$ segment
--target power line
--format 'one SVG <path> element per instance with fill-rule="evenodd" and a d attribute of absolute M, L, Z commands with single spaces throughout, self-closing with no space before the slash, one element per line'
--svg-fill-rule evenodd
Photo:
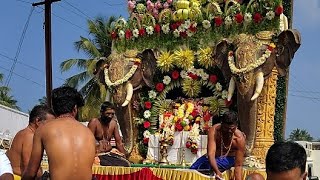
<path fill-rule="evenodd" d="M 104 1 L 104 3 L 110 6 L 118 6 L 126 4 L 124 3 L 120 3 L 112 4 Z"/>
<path fill-rule="evenodd" d="M 317 97 L 305 96 L 295 94 L 291 94 L 289 93 L 290 96 L 301 97 L 302 98 L 316 100 L 320 100 L 320 98 Z"/>
<path fill-rule="evenodd" d="M 31 7 L 31 10 L 29 14 L 28 18 L 26 22 L 21 36 L 20 39 L 18 47 L 16 53 L 13 64 L 11 67 L 10 71 L 9 72 L 8 78 L 6 80 L 6 86 L 8 86 L 10 82 L 12 75 L 13 72 L 16 64 L 17 62 L 18 57 L 21 51 L 22 46 L 25 36 L 27 29 L 31 18 L 32 12 L 33 14 L 34 7 Z"/>
<path fill-rule="evenodd" d="M 57 5 L 70 12 L 71 12 L 76 15 L 82 18 L 86 18 L 86 17 L 78 13 L 71 9 L 69 9 L 60 4 L 57 4 Z"/>
<path fill-rule="evenodd" d="M 44 74 L 46 73 L 44 71 L 40 69 L 25 63 L 21 62 L 22 61 L 18 61 L 16 62 L 24 66 L 28 67 L 32 69 L 40 72 Z M 0 52 L 0 56 L 1 56 L 9 60 L 14 61 L 14 59 L 5 55 L 1 53 Z M 60 77 L 54 77 L 62 81 L 64 81 L 66 80 Z"/>
<path fill-rule="evenodd" d="M 295 90 L 289 90 L 289 91 L 301 93 L 309 93 L 316 94 L 320 94 L 320 91 L 309 91 Z"/>
<path fill-rule="evenodd" d="M 315 95 L 310 93 L 309 94 L 310 90 L 306 89 L 305 87 L 294 74 L 291 73 L 291 74 L 294 79 L 294 80 L 293 82 L 297 84 L 300 88 L 301 89 L 306 92 L 306 93 L 309 97 L 313 97 Z M 320 100 L 319 101 L 318 97 L 314 97 L 316 98 L 311 98 L 309 99 L 315 103 L 319 102 Z M 300 90 L 293 87 L 296 91 L 300 91 Z"/>
<path fill-rule="evenodd" d="M 75 9 L 87 18 L 89 19 L 93 19 L 91 17 L 86 14 L 78 8 L 73 5 L 67 1 L 65 0 L 66 1 L 62 1 L 64 2 Z"/>

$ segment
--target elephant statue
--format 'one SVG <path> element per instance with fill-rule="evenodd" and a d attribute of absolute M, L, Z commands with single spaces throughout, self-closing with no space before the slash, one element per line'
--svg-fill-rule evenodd
<path fill-rule="evenodd" d="M 134 128 L 133 118 L 136 113 L 131 102 L 138 99 L 139 89 L 144 86 L 153 87 L 153 79 L 156 66 L 156 59 L 152 50 L 150 49 L 145 49 L 142 53 L 132 50 L 121 54 L 115 53 L 112 54 L 106 59 L 99 60 L 96 64 L 96 69 L 95 73 L 94 73 L 101 83 L 105 85 L 111 96 L 111 101 L 115 104 L 116 108 L 116 114 L 122 133 L 125 148 L 129 154 L 132 150 L 136 140 L 134 138 Z"/>
<path fill-rule="evenodd" d="M 274 68 L 278 69 L 278 75 L 283 76 L 287 74 L 287 70 L 295 53 L 300 46 L 301 42 L 300 32 L 289 29 L 284 31 L 283 31 L 277 36 L 275 44 L 271 43 L 274 33 L 270 31 L 265 31 L 258 33 L 255 35 L 239 34 L 233 40 L 227 39 L 223 40 L 217 44 L 213 53 L 213 58 L 218 67 L 220 68 L 226 80 L 229 81 L 228 94 L 228 100 L 230 101 L 237 87 L 237 99 L 238 115 L 241 129 L 246 135 L 246 152 L 249 157 L 254 145 L 256 134 L 257 110 L 257 100 L 264 86 L 264 80 L 268 78 Z M 231 49 L 235 51 L 228 51 Z"/>

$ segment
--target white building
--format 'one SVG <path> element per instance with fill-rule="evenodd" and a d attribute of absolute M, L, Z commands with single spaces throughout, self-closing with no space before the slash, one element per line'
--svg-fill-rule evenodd
<path fill-rule="evenodd" d="M 295 141 L 304 147 L 306 151 L 307 155 L 307 162 L 306 169 L 309 175 L 314 176 L 316 176 L 320 178 L 320 142 L 316 142 L 300 141 Z"/>

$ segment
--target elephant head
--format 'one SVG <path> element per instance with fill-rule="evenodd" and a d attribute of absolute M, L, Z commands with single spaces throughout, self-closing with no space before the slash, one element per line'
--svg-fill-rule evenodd
<path fill-rule="evenodd" d="M 138 96 L 135 95 L 136 90 L 144 86 L 153 87 L 153 78 L 155 70 L 156 63 L 156 59 L 152 50 L 148 49 L 139 54 L 135 51 L 128 51 L 125 53 L 120 54 L 116 53 L 111 54 L 108 58 L 108 61 L 104 59 L 100 60 L 96 63 L 96 69 L 95 74 L 101 83 L 105 85 L 105 86 L 110 92 L 112 100 L 116 107 L 116 114 L 121 128 L 126 149 L 130 152 L 132 148 L 133 144 L 132 134 L 133 126 L 133 110 L 129 103 L 133 99 Z"/>
<path fill-rule="evenodd" d="M 213 56 L 214 60 L 227 80 L 229 80 L 228 99 L 230 102 L 236 87 L 237 91 L 238 115 L 239 115 L 240 127 L 247 137 L 247 153 L 250 154 L 255 141 L 257 109 L 257 99 L 262 91 L 265 79 L 268 78 L 274 68 L 276 67 L 280 76 L 286 75 L 288 68 L 295 53 L 300 46 L 301 41 L 299 32 L 295 30 L 285 30 L 278 35 L 276 45 L 270 43 L 273 35 L 273 33 L 267 32 L 262 32 L 255 35 L 240 34 L 231 42 L 224 40 L 217 44 Z M 228 51 L 231 49 L 236 51 Z"/>

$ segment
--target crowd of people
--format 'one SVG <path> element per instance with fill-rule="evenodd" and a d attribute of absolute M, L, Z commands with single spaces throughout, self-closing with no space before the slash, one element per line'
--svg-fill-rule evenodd
<path fill-rule="evenodd" d="M 127 153 L 122 142 L 121 131 L 115 116 L 115 108 L 112 103 L 106 102 L 101 105 L 100 117 L 91 119 L 87 127 L 77 121 L 78 109 L 83 106 L 84 102 L 82 95 L 74 88 L 64 86 L 57 88 L 52 91 L 52 110 L 44 105 L 38 105 L 34 107 L 30 113 L 28 126 L 24 129 L 18 132 L 13 140 L 10 148 L 6 153 L 0 152 L 0 180 L 6 180 L 21 179 L 26 180 L 43 178 L 44 173 L 41 167 L 41 161 L 45 152 L 48 158 L 50 178 L 59 180 L 70 179 L 88 180 L 92 178 L 92 166 L 98 158 L 100 165 L 112 166 L 116 165 L 125 166 L 130 166 L 130 162 L 126 160 Z M 230 111 L 224 114 L 221 119 L 221 123 L 215 125 L 210 128 L 208 135 L 208 153 L 200 158 L 190 167 L 197 170 L 206 169 L 213 172 L 216 180 L 221 180 L 223 172 L 234 166 L 234 180 L 240 180 L 243 178 L 242 169 L 245 153 L 245 142 L 246 136 L 238 128 L 238 118 L 235 112 Z M 266 164 L 267 180 L 285 180 L 306 179 L 307 175 L 305 171 L 306 161 L 306 153 L 304 148 L 298 144 L 293 142 L 281 142 L 273 144 L 266 155 Z M 255 173 L 246 177 L 247 180 L 260 180 L 265 178 L 260 174 Z M 111 138 L 115 138 L 116 149 L 110 145 Z"/>

